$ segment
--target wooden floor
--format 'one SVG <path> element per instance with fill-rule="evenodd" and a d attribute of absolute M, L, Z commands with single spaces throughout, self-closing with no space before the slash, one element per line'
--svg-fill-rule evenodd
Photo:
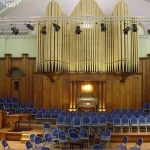
<path fill-rule="evenodd" d="M 14 132 L 10 131 L 10 128 L 8 127 L 1 130 L 0 131 L 0 139 L 5 138 L 8 142 L 8 143 L 12 149 L 17 150 L 25 150 L 25 142 L 29 136 L 29 134 L 34 133 L 38 135 L 42 135 L 43 133 L 43 126 L 42 124 L 38 124 L 32 123 L 32 129 L 28 131 L 20 131 Z M 116 146 L 121 143 L 120 142 L 123 136 L 128 136 L 129 140 L 129 143 L 127 145 L 128 150 L 130 147 L 134 146 L 137 139 L 139 138 L 143 138 L 144 142 L 142 146 L 142 149 L 145 150 L 150 150 L 150 132 L 138 132 L 140 133 L 134 132 L 130 133 L 126 132 L 127 133 L 114 133 L 112 134 L 112 138 L 111 145 L 112 149 L 116 149 Z M 93 136 L 90 136 L 90 149 L 91 149 L 94 142 L 93 141 Z M 21 128 L 27 129 L 28 124 L 21 124 Z M 67 146 L 66 144 L 65 149 L 69 149 L 69 145 Z M 0 150 L 2 150 L 1 143 L 0 145 Z M 53 124 L 52 128 L 56 127 Z M 56 149 L 60 149 L 58 148 L 53 148 Z M 23 139 L 24 138 L 26 139 Z"/>

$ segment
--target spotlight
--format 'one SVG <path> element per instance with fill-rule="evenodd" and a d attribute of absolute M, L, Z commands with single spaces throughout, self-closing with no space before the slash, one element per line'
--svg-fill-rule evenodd
<path fill-rule="evenodd" d="M 12 33 L 13 34 L 17 35 L 18 33 L 19 35 L 19 29 L 18 29 L 15 27 L 11 27 Z"/>
<path fill-rule="evenodd" d="M 137 32 L 138 31 L 137 24 L 132 24 L 132 30 L 133 32 Z"/>
<path fill-rule="evenodd" d="M 34 26 L 33 26 L 30 24 L 26 24 L 26 27 L 31 30 L 34 30 Z"/>
<path fill-rule="evenodd" d="M 123 33 L 127 35 L 131 28 L 132 27 L 126 26 L 128 27 L 124 28 L 123 32 L 125 32 Z"/>
<path fill-rule="evenodd" d="M 46 30 L 46 26 L 42 26 L 41 32 L 43 35 L 47 33 Z"/>
<path fill-rule="evenodd" d="M 60 26 L 58 24 L 54 23 L 53 24 L 54 29 L 57 33 L 60 29 Z"/>
<path fill-rule="evenodd" d="M 75 34 L 76 32 L 76 34 L 80 34 L 82 32 L 80 28 L 80 26 L 76 26 Z"/>
<path fill-rule="evenodd" d="M 102 23 L 101 24 L 101 31 L 104 32 L 107 30 L 106 24 Z"/>

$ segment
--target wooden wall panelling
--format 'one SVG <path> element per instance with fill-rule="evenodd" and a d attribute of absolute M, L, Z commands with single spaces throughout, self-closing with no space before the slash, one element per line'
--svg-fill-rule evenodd
<path fill-rule="evenodd" d="M 20 93 L 18 96 L 20 97 L 18 97 L 20 101 L 24 101 L 28 102 L 33 100 L 33 83 L 32 85 L 33 77 L 33 72 L 35 72 L 35 58 L 30 58 L 29 59 L 28 54 L 23 54 L 22 57 L 16 58 L 17 57 L 13 57 L 9 54 L 5 54 L 5 57 L 0 59 L 0 63 L 1 67 L 0 70 L 0 74 L 1 78 L 0 79 L 1 83 L 0 88 L 0 97 L 12 97 L 16 96 L 13 85 L 15 80 L 19 81 L 20 85 Z M 20 69 L 23 73 L 24 74 L 23 77 L 12 77 L 8 75 L 10 69 L 14 68 L 13 67 Z"/>
<path fill-rule="evenodd" d="M 5 79 L 6 81 L 5 77 L 6 79 L 5 68 L 5 63 L 4 58 L 1 58 L 0 61 L 0 96 L 2 97 L 6 96 L 5 85 L 4 87 L 5 84 Z"/>
<path fill-rule="evenodd" d="M 2 84 L 3 87 L 4 85 L 5 93 L 6 91 L 5 96 L 9 96 L 7 97 L 11 96 L 10 85 L 11 84 L 10 77 L 9 79 L 7 75 L 9 68 L 10 68 L 12 64 L 11 63 L 11 55 L 9 54 L 5 54 L 5 60 L 3 61 L 5 61 L 4 65 L 5 69 L 3 73 L 4 73 L 5 78 L 5 82 L 3 86 Z"/>
<path fill-rule="evenodd" d="M 43 78 L 43 99 L 40 100 L 43 102 L 43 107 L 47 109 L 51 107 L 52 103 L 51 105 L 51 96 L 52 92 L 50 88 L 51 84 L 51 82 L 49 78 L 45 76 Z"/>
<path fill-rule="evenodd" d="M 150 89 L 150 57 L 148 54 L 147 57 L 143 58 L 140 59 L 140 71 L 142 74 L 142 96 L 143 104 L 146 103 L 150 103 L 150 91 L 149 93 Z"/>
<path fill-rule="evenodd" d="M 105 98 L 106 104 L 106 109 L 110 111 L 111 111 L 116 108 L 133 108 L 137 109 L 141 107 L 142 106 L 141 93 L 141 75 L 135 75 L 128 77 L 128 78 L 125 83 L 121 83 L 116 77 L 112 77 L 111 75 L 111 79 L 107 80 L 106 83 L 106 100 Z"/>
<path fill-rule="evenodd" d="M 43 89 L 44 83 L 43 79 L 44 81 L 43 75 L 38 74 L 34 74 L 34 103 L 35 107 L 39 108 L 43 107 L 43 95 L 44 87 Z"/>
<path fill-rule="evenodd" d="M 115 103 L 114 99 L 111 98 L 113 98 L 112 95 L 113 88 L 112 87 L 112 81 L 111 80 L 107 80 L 106 83 L 106 98 L 105 96 L 106 100 L 105 98 L 106 104 L 106 109 L 107 111 L 111 111 L 110 107 L 111 108 L 114 108 L 114 104 L 115 106 L 114 101 Z"/>
<path fill-rule="evenodd" d="M 102 93 L 102 89 L 101 82 L 98 82 L 98 109 L 101 109 L 103 104 Z"/>
<path fill-rule="evenodd" d="M 70 86 L 69 88 L 70 84 L 68 83 L 70 83 L 68 79 L 69 79 L 69 75 L 68 74 L 64 74 L 63 76 L 62 83 L 62 109 L 64 110 L 68 110 L 70 102 L 69 103 L 70 100 L 70 96 L 69 98 L 70 92 Z"/>
<path fill-rule="evenodd" d="M 50 81 L 48 77 L 44 75 L 39 75 L 35 74 L 35 78 L 36 82 L 34 82 L 35 102 L 36 103 L 38 107 L 53 108 L 61 108 L 64 110 L 71 108 L 69 109 L 76 109 L 77 107 L 77 100 L 80 95 L 81 91 L 81 84 L 85 83 L 89 83 L 93 84 L 94 88 L 94 91 L 99 100 L 99 105 L 100 109 L 105 109 L 105 107 L 107 111 L 112 111 L 116 108 L 133 108 L 137 109 L 140 108 L 142 103 L 141 98 L 141 75 L 139 74 L 136 75 L 132 75 L 127 78 L 124 83 L 122 83 L 119 76 L 110 74 L 106 74 L 106 79 L 102 78 L 103 77 L 99 78 L 100 76 L 104 76 L 104 74 L 82 74 L 72 73 L 71 75 L 66 73 L 59 76 L 54 82 Z M 98 80 L 100 79 L 105 79 L 103 80 Z"/>
<path fill-rule="evenodd" d="M 26 74 L 28 78 L 29 79 L 26 79 L 28 83 L 26 87 L 27 87 L 27 90 L 25 91 L 29 91 L 25 93 L 28 95 L 26 98 L 27 103 L 28 102 L 33 101 L 33 73 L 34 73 L 36 69 L 35 65 L 36 67 L 36 63 L 35 58 L 33 61 L 33 58 L 28 58 L 28 65 L 26 66 L 28 69 L 28 74 Z"/>

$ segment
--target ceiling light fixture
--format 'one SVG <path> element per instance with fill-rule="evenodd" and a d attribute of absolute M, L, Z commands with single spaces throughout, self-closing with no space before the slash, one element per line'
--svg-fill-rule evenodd
<path fill-rule="evenodd" d="M 26 24 L 26 27 L 30 30 L 34 30 L 34 26 L 33 26 L 30 24 Z"/>
<path fill-rule="evenodd" d="M 47 34 L 46 30 L 46 26 L 42 26 L 41 31 L 41 32 L 43 35 Z"/>
<path fill-rule="evenodd" d="M 12 33 L 12 34 L 16 35 L 19 34 L 19 29 L 18 29 L 15 27 L 11 27 Z"/>
<path fill-rule="evenodd" d="M 58 24 L 54 23 L 53 24 L 54 29 L 57 33 L 60 29 L 60 26 Z"/>
<path fill-rule="evenodd" d="M 82 32 L 80 28 L 80 26 L 76 26 L 75 34 L 76 32 L 76 34 L 80 34 Z"/>
<path fill-rule="evenodd" d="M 133 32 L 137 32 L 138 31 L 137 24 L 132 24 L 132 30 Z"/>
<path fill-rule="evenodd" d="M 10 7 L 16 7 L 14 6 L 20 5 L 18 4 L 22 1 L 20 0 L 1 0 L 1 1 L 5 6 Z"/>
<path fill-rule="evenodd" d="M 107 30 L 106 24 L 102 23 L 101 24 L 101 31 L 104 32 Z"/>
<path fill-rule="evenodd" d="M 126 26 L 128 27 L 124 28 L 123 32 L 124 32 L 125 35 L 127 35 L 131 28 L 132 27 Z"/>

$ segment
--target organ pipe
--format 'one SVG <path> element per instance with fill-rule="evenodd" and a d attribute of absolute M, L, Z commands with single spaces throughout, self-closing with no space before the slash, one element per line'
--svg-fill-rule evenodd
<path fill-rule="evenodd" d="M 37 59 L 36 64 L 37 72 L 138 72 L 139 61 L 138 52 L 138 32 L 129 31 L 128 34 L 124 34 L 123 30 L 128 26 L 132 26 L 133 23 L 137 24 L 138 29 L 138 20 L 112 20 L 107 17 L 107 19 L 104 17 L 103 19 L 95 21 L 91 19 L 83 20 L 85 19 L 71 21 L 67 20 L 61 20 L 57 19 L 53 20 L 37 21 L 38 31 L 38 46 Z M 95 0 L 80 0 L 78 4 L 75 8 L 70 17 L 80 17 L 84 16 L 103 17 L 104 15 L 101 9 Z M 126 17 L 130 16 L 128 5 L 122 0 L 120 0 L 116 5 L 111 15 L 114 17 L 120 16 L 121 17 Z M 52 0 L 47 7 L 46 12 L 47 16 L 57 17 L 66 16 L 59 5 L 55 0 Z M 107 31 L 101 32 L 100 23 L 106 23 Z M 53 28 L 53 23 L 60 25 L 60 30 L 56 32 L 54 26 Z M 76 26 L 80 26 L 81 31 L 80 35 L 75 33 Z M 41 33 L 42 26 L 46 26 L 46 34 Z"/>

